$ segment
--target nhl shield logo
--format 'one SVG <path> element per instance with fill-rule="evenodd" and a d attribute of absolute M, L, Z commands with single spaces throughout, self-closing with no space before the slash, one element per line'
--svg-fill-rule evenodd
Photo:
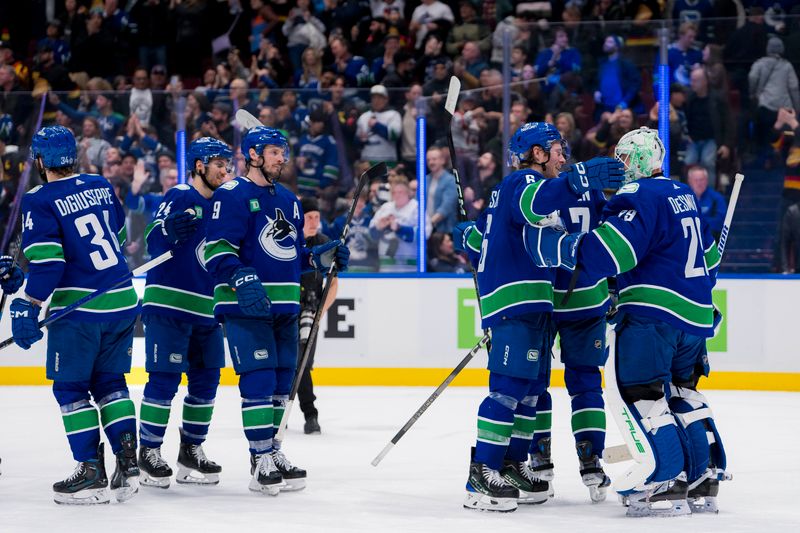
<path fill-rule="evenodd" d="M 259 235 L 259 241 L 262 248 L 270 257 L 282 261 L 289 261 L 294 260 L 297 256 L 297 251 L 295 245 L 297 237 L 297 231 L 294 225 L 286 219 L 284 213 L 279 209 L 275 209 L 275 219 L 266 216 L 268 222 L 261 231 Z"/>

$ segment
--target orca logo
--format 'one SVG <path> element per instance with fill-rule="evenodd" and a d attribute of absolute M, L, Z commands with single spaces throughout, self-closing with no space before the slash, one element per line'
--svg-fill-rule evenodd
<path fill-rule="evenodd" d="M 263 250 L 272 258 L 282 261 L 289 261 L 294 260 L 297 256 L 297 251 L 295 246 L 295 242 L 297 238 L 297 231 L 293 224 L 286 219 L 284 214 L 280 209 L 276 209 L 276 217 L 273 219 L 266 215 L 268 223 L 262 230 L 259 235 L 259 241 Z"/>
<path fill-rule="evenodd" d="M 205 265 L 204 258 L 205 249 L 206 241 L 204 238 L 198 245 L 195 250 L 196 258 L 198 262 L 203 269 L 203 270 L 207 270 Z"/>

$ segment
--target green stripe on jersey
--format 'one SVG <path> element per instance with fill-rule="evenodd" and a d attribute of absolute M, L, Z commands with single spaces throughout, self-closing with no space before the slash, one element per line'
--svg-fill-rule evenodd
<path fill-rule="evenodd" d="M 478 227 L 473 226 L 467 235 L 466 244 L 468 248 L 477 253 L 481 253 L 482 240 L 482 236 L 481 232 L 476 228 Z"/>
<path fill-rule="evenodd" d="M 604 431 L 606 427 L 606 417 L 603 409 L 595 408 L 588 408 L 573 412 L 571 422 L 573 433 L 584 431 L 595 430 Z"/>
<path fill-rule="evenodd" d="M 272 304 L 299 304 L 300 296 L 300 287 L 299 283 L 284 283 L 280 284 L 274 283 L 262 283 Z M 215 287 L 214 294 L 214 304 L 237 303 L 237 299 L 234 291 L 226 284 L 220 284 Z"/>
<path fill-rule="evenodd" d="M 24 254 L 30 263 L 38 263 L 54 261 L 64 261 L 64 254 L 62 245 L 60 243 L 50 242 L 40 243 L 30 245 L 24 249 Z"/>
<path fill-rule="evenodd" d="M 162 219 L 158 219 L 148 224 L 145 230 L 144 235 L 145 241 L 147 240 L 150 234 L 157 226 L 161 226 L 163 223 Z"/>
<path fill-rule="evenodd" d="M 262 405 L 264 406 L 248 407 L 242 407 L 242 415 L 243 425 L 245 430 L 250 429 L 267 428 L 273 426 L 273 407 L 270 405 Z"/>
<path fill-rule="evenodd" d="M 704 256 L 706 264 L 707 269 L 710 270 L 720 265 L 721 259 L 716 242 L 714 242 L 708 251 L 705 252 Z"/>
<path fill-rule="evenodd" d="M 127 239 L 127 229 L 124 225 L 118 232 L 117 235 L 117 239 L 120 246 L 124 245 Z"/>
<path fill-rule="evenodd" d="M 202 405 L 183 403 L 183 423 L 206 425 L 210 424 L 214 408 L 214 404 L 208 404 Z"/>
<path fill-rule="evenodd" d="M 133 308 L 138 305 L 138 296 L 132 286 L 112 290 L 86 303 L 79 308 L 80 311 L 101 313 L 121 311 Z M 76 287 L 70 287 L 68 288 L 59 288 L 54 291 L 50 307 L 51 311 L 60 309 L 70 305 L 85 296 L 95 292 L 95 290 Z"/>
<path fill-rule="evenodd" d="M 520 197 L 520 210 L 523 216 L 529 224 L 533 225 L 547 217 L 536 214 L 533 210 L 533 203 L 537 192 L 544 182 L 540 180 L 533 183 L 528 184 L 523 191 Z"/>
<path fill-rule="evenodd" d="M 594 231 L 609 253 L 617 267 L 617 273 L 623 273 L 628 271 L 635 267 L 637 262 L 635 251 L 627 239 L 612 225 L 608 223 L 604 223 Z"/>
<path fill-rule="evenodd" d="M 212 318 L 214 300 L 212 296 L 207 296 L 192 292 L 160 285 L 147 285 L 144 292 L 143 305 L 153 305 L 186 312 L 192 314 L 204 317 Z"/>
<path fill-rule="evenodd" d="M 650 285 L 634 285 L 625 288 L 620 293 L 618 306 L 631 305 L 640 305 L 661 310 L 693 326 L 707 328 L 713 326 L 713 305 L 697 303 L 667 288 Z"/>
<path fill-rule="evenodd" d="M 101 406 L 100 413 L 101 421 L 104 428 L 105 428 L 117 422 L 128 419 L 135 419 L 135 407 L 132 401 L 128 398 L 122 398 Z"/>
<path fill-rule="evenodd" d="M 206 243 L 204 251 L 204 261 L 207 263 L 213 258 L 220 255 L 229 254 L 238 255 L 238 248 L 227 241 L 223 239 Z"/>
<path fill-rule="evenodd" d="M 531 303 L 552 303 L 553 299 L 553 290 L 551 282 L 547 281 L 520 281 L 501 286 L 491 293 L 481 297 L 481 310 L 484 318 L 487 318 L 497 313 L 507 309 L 513 306 Z"/>
<path fill-rule="evenodd" d="M 566 294 L 567 290 L 555 290 L 554 292 L 558 295 L 554 300 L 554 312 L 561 312 L 590 309 L 604 305 L 609 298 L 607 278 L 603 278 L 597 282 L 594 286 L 579 288 L 575 288 L 570 299 L 566 305 L 562 304 L 563 298 L 560 296 Z"/>
<path fill-rule="evenodd" d="M 514 424 L 510 422 L 502 422 L 478 417 L 477 424 L 477 436 L 479 440 L 495 444 L 506 445 L 509 443 Z"/>
<path fill-rule="evenodd" d="M 170 405 L 162 405 L 147 403 L 143 401 L 140 408 L 140 418 L 143 423 L 165 427 L 168 425 L 171 407 Z"/>
<path fill-rule="evenodd" d="M 65 429 L 67 435 L 100 428 L 99 427 L 99 419 L 97 410 L 92 406 L 72 412 L 62 414 L 62 419 Z"/>

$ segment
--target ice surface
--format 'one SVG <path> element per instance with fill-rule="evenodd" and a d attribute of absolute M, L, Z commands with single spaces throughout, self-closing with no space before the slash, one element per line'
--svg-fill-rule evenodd
<path fill-rule="evenodd" d="M 639 533 L 693 531 L 799 531 L 800 509 L 796 502 L 800 468 L 796 451 L 800 436 L 800 394 L 788 393 L 713 391 L 708 394 L 728 451 L 728 465 L 735 479 L 720 486 L 720 515 L 669 519 L 628 519 L 612 492 L 605 503 L 592 505 L 579 477 L 569 422 L 567 391 L 553 389 L 555 484 L 556 498 L 543 505 L 522 508 L 504 516 L 461 509 L 469 455 L 474 438 L 475 412 L 486 390 L 477 388 L 453 388 L 446 391 L 376 469 L 369 463 L 433 390 L 428 388 L 317 388 L 322 435 L 302 435 L 302 414 L 292 413 L 284 449 L 290 459 L 309 471 L 308 489 L 298 493 L 283 493 L 276 498 L 248 492 L 249 457 L 241 426 L 238 391 L 235 387 L 221 387 L 206 447 L 207 456 L 223 465 L 222 481 L 217 487 L 189 487 L 173 484 L 168 490 L 140 488 L 140 494 L 127 503 L 86 508 L 58 506 L 52 502 L 51 484 L 71 473 L 73 467 L 56 402 L 48 387 L 0 387 L 0 454 L 3 473 L 0 479 L 0 532 L 36 531 L 147 532 L 267 531 L 430 532 L 582 532 L 627 531 Z M 177 454 L 182 388 L 174 405 L 163 452 L 174 468 Z M 609 445 L 622 443 L 613 422 L 609 420 Z M 131 389 L 138 410 L 142 387 Z M 609 466 L 611 476 L 625 465 Z M 107 469 L 113 471 L 113 460 L 107 456 Z"/>

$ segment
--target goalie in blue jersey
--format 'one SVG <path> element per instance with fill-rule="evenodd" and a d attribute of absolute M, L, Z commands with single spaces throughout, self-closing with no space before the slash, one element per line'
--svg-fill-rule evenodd
<path fill-rule="evenodd" d="M 300 490 L 305 487 L 306 471 L 291 464 L 273 437 L 280 423 L 295 374 L 298 345 L 298 321 L 301 273 L 314 270 L 326 271 L 335 257 L 340 270 L 346 269 L 350 251 L 338 239 L 307 249 L 303 233 L 304 216 L 298 198 L 278 181 L 289 154 L 288 141 L 281 132 L 273 128 L 259 126 L 247 131 L 242 141 L 242 152 L 247 162 L 247 174 L 227 182 L 214 192 L 206 237 L 205 255 L 206 267 L 214 280 L 214 314 L 224 325 L 234 369 L 239 376 L 243 424 L 251 455 L 251 491 L 277 496 L 280 491 Z"/>
<path fill-rule="evenodd" d="M 617 397 L 619 407 L 613 411 L 636 464 L 615 483 L 615 489 L 629 502 L 628 516 L 684 515 L 694 511 L 716 510 L 717 481 L 725 478 L 726 455 L 706 398 L 696 390 L 697 379 L 708 372 L 705 339 L 713 336 L 716 317 L 711 294 L 720 257 L 708 226 L 702 223 L 695 196 L 687 186 L 663 176 L 660 168 L 666 152 L 655 130 L 643 128 L 625 134 L 616 147 L 616 156 L 625 164 L 627 184 L 609 201 L 603 213 L 603 224 L 588 233 L 567 234 L 549 227 L 527 235 L 530 254 L 537 265 L 558 266 L 571 270 L 578 264 L 589 277 L 599 279 L 616 274 L 619 293 L 618 313 L 612 347 L 614 360 L 610 398 Z"/>
<path fill-rule="evenodd" d="M 557 212 L 566 195 L 580 197 L 589 191 L 618 187 L 622 180 L 622 164 L 610 158 L 598 158 L 581 167 L 572 167 L 559 178 L 544 179 L 545 168 L 550 160 L 563 162 L 563 141 L 554 126 L 544 123 L 527 123 L 514 133 L 509 146 L 509 162 L 516 169 L 492 191 L 489 207 L 473 227 L 468 223 L 458 224 L 454 239 L 477 255 L 477 272 L 483 327 L 492 330 L 492 347 L 489 354 L 489 394 L 478 407 L 477 440 L 470 466 L 464 506 L 473 509 L 507 512 L 515 510 L 518 503 L 540 503 L 548 499 L 549 485 L 528 463 L 528 454 L 535 428 L 538 396 L 545 392 L 549 382 L 551 348 L 555 334 L 553 315 L 553 284 L 556 272 L 547 266 L 533 269 L 526 250 L 525 234 L 532 229 L 559 222 Z M 465 231 L 458 236 L 458 227 Z"/>
<path fill-rule="evenodd" d="M 148 272 L 143 301 L 142 318 L 145 325 L 146 365 L 148 376 L 140 411 L 140 446 L 138 463 L 142 473 L 140 479 L 143 486 L 169 488 L 172 470 L 161 454 L 161 447 L 168 424 L 171 406 L 184 372 L 187 376 L 188 393 L 183 402 L 177 482 L 191 484 L 217 484 L 222 467 L 207 458 L 202 447 L 209 429 L 221 370 L 225 365 L 224 342 L 221 328 L 213 313 L 214 282 L 204 266 L 205 230 L 213 213 L 211 199 L 215 190 L 227 181 L 232 151 L 225 143 L 213 138 L 205 137 L 194 140 L 187 149 L 186 167 L 192 178 L 191 184 L 178 184 L 167 192 L 145 234 L 148 251 L 154 257 L 172 249 L 174 255 L 169 264 L 157 266 Z"/>
<path fill-rule="evenodd" d="M 110 488 L 117 501 L 126 501 L 138 491 L 135 407 L 129 396 L 124 374 L 130 371 L 134 325 L 139 309 L 138 297 L 130 281 L 100 296 L 48 327 L 46 374 L 53 382 L 53 393 L 58 403 L 72 454 L 78 465 L 71 475 L 53 485 L 55 503 L 78 504 L 108 503 L 110 498 L 100 435 L 101 423 L 116 459 L 116 469 L 110 480 Z M 30 264 L 24 298 L 15 298 L 10 307 L 13 337 L 16 344 L 26 350 L 44 336 L 38 323 L 43 302 L 51 297 L 50 312 L 62 309 L 98 289 L 107 289 L 129 272 L 122 250 L 125 240 L 125 214 L 108 181 L 100 175 L 74 173 L 77 160 L 76 141 L 71 131 L 61 126 L 44 127 L 34 135 L 31 148 L 32 158 L 45 183 L 28 191 L 22 199 L 23 228 L 22 249 Z"/>

